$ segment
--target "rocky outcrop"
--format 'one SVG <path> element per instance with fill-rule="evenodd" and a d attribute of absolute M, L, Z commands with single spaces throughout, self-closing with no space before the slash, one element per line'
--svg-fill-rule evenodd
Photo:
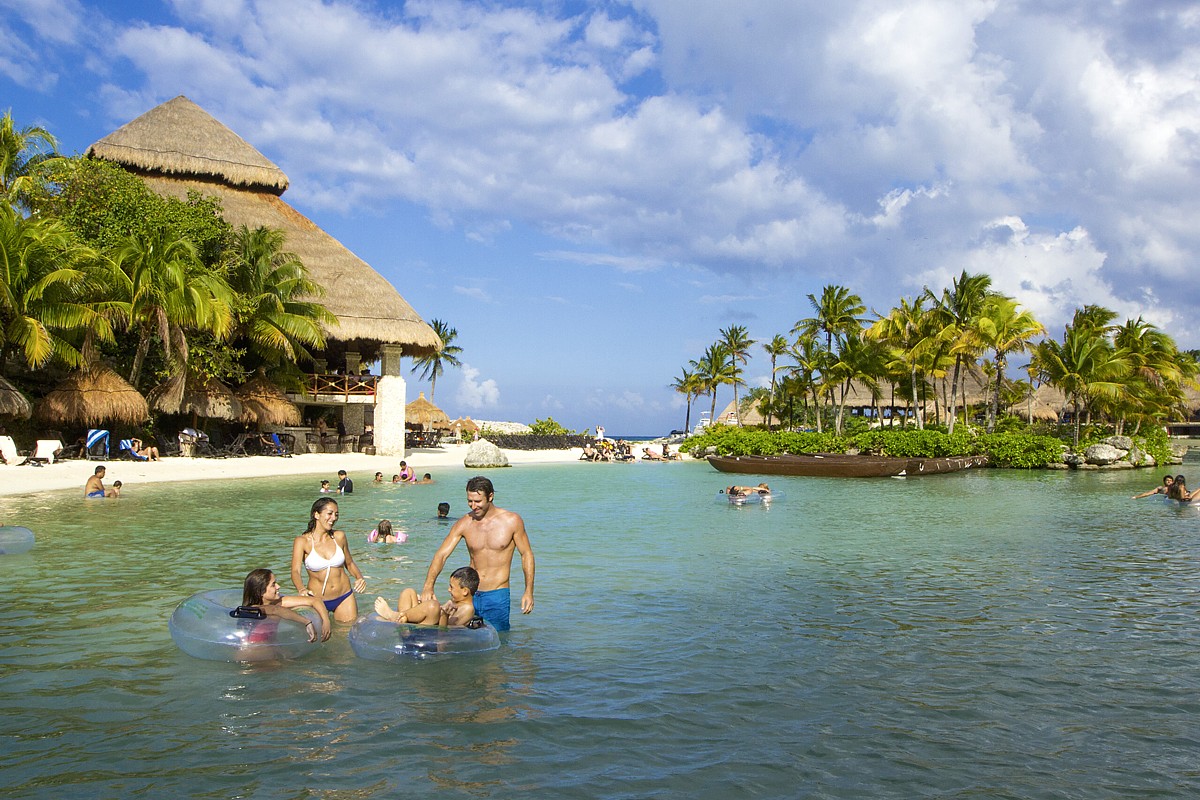
<path fill-rule="evenodd" d="M 468 468 L 488 468 L 509 467 L 510 463 L 506 455 L 501 451 L 499 447 L 486 439 L 480 439 L 475 441 L 470 445 L 464 458 L 464 466 Z"/>

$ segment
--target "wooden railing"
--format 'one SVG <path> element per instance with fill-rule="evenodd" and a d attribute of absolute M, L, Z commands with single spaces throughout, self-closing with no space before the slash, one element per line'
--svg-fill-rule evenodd
<path fill-rule="evenodd" d="M 310 395 L 374 396 L 376 392 L 376 384 L 379 376 L 370 375 L 310 374 L 306 376 L 308 381 L 307 390 Z"/>

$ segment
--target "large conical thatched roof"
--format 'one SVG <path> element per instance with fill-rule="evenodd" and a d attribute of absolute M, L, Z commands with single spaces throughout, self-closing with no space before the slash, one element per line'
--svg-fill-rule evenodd
<path fill-rule="evenodd" d="M 32 405 L 26 397 L 4 378 L 0 377 L 0 416 L 13 417 L 26 419 L 32 415 Z"/>
<path fill-rule="evenodd" d="M 422 391 L 417 399 L 407 404 L 405 410 L 405 420 L 421 425 L 425 430 L 440 429 L 449 429 L 451 425 L 448 415 L 430 401 L 425 398 Z"/>
<path fill-rule="evenodd" d="M 345 342 L 356 340 L 404 345 L 404 355 L 417 356 L 438 351 L 442 344 L 433 330 L 381 274 L 277 196 L 287 187 L 287 177 L 263 157 L 263 162 L 278 173 L 276 183 L 268 183 L 266 173 L 253 180 L 238 165 L 253 159 L 242 147 L 257 155 L 255 150 L 188 99 L 181 96 L 153 110 L 93 145 L 88 155 L 113 161 L 139 173 L 149 188 L 158 194 L 185 200 L 189 190 L 220 200 L 223 217 L 232 225 L 282 230 L 286 235 L 285 248 L 300 257 L 314 281 L 327 292 L 319 301 L 338 319 L 326 332 L 330 339 Z M 190 138 L 176 129 L 176 116 L 191 118 L 202 115 L 196 126 L 208 133 Z M 157 167 L 147 154 L 179 151 L 188 169 L 171 167 L 175 162 L 161 155 Z M 127 137 L 141 143 L 137 149 L 120 144 Z M 136 125 L 134 135 L 118 136 Z M 214 127 L 226 132 L 224 139 L 212 131 Z"/>
<path fill-rule="evenodd" d="M 288 178 L 277 166 L 244 140 L 186 97 L 181 95 L 148 111 L 92 145 L 87 155 L 114 162 L 144 173 L 183 177 L 215 178 L 229 185 L 281 194 L 288 187 Z"/>
<path fill-rule="evenodd" d="M 149 419 L 149 408 L 145 399 L 126 381 L 106 366 L 98 366 L 74 372 L 37 404 L 35 415 L 40 419 L 52 423 L 77 423 L 92 427 L 103 427 L 113 424 L 138 425 Z"/>
<path fill-rule="evenodd" d="M 301 414 L 297 406 L 289 400 L 281 390 L 260 374 L 248 381 L 235 391 L 241 401 L 243 409 L 242 421 L 251 424 L 279 426 L 298 425 L 301 420 Z"/>

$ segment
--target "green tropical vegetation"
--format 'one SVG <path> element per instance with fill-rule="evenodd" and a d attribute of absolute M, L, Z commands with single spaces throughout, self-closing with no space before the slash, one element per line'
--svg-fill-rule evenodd
<path fill-rule="evenodd" d="M 689 439 L 684 447 L 728 454 L 803 452 L 874 452 L 900 456 L 987 454 L 995 465 L 1032 468 L 1061 461 L 1064 442 L 1077 452 L 1111 434 L 1133 436 L 1138 448 L 1160 462 L 1171 457 L 1164 424 L 1189 417 L 1187 390 L 1197 388 L 1197 354 L 1180 351 L 1171 337 L 1140 317 L 1117 325 L 1115 312 L 1096 305 L 1080 308 L 1059 339 L 1048 335 L 1043 325 L 1014 299 L 994 290 L 989 275 L 962 272 L 944 289 L 925 288 L 918 296 L 901 298 L 893 309 L 868 316 L 860 297 L 845 286 L 831 285 L 807 296 L 809 315 L 798 320 L 788 334 L 776 333 L 761 347 L 769 359 L 768 377 L 739 397 L 738 386 L 746 386 L 751 342 L 744 328 L 730 325 L 672 385 L 689 399 L 685 427 L 690 430 L 691 400 L 710 395 L 714 420 L 718 388 L 732 385 L 737 426 L 717 425 Z M 1042 386 L 1057 390 L 1067 408 L 1050 422 L 1033 420 L 1033 401 Z M 1027 353 L 1026 381 L 1008 376 L 1011 359 Z M 738 430 L 756 410 L 762 423 L 756 430 Z"/>

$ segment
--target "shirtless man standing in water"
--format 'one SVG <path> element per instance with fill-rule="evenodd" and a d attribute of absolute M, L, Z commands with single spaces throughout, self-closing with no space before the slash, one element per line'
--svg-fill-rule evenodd
<path fill-rule="evenodd" d="M 493 505 L 494 488 L 489 478 L 478 476 L 467 481 L 466 493 L 469 512 L 455 523 L 432 559 L 421 595 L 421 601 L 434 599 L 434 585 L 447 560 L 462 539 L 466 541 L 471 566 L 479 573 L 479 589 L 474 598 L 475 611 L 498 631 L 509 631 L 511 561 L 515 550 L 520 553 L 525 588 L 521 601 L 521 612 L 528 615 L 533 609 L 535 560 L 522 518 L 517 514 Z"/>

